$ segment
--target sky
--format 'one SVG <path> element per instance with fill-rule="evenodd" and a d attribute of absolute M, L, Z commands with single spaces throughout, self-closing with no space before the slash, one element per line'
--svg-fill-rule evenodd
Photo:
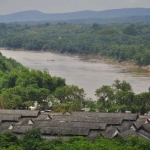
<path fill-rule="evenodd" d="M 150 0 L 0 0 L 0 15 L 3 15 L 21 11 L 30 10 L 38 10 L 44 13 L 55 13 L 72 12 L 84 10 L 93 10 L 98 11 L 111 9 L 128 8 L 138 8 L 136 7 L 150 8 Z"/>

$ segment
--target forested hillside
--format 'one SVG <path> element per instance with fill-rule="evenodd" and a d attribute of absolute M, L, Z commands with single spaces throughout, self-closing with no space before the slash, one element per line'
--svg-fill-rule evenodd
<path fill-rule="evenodd" d="M 11 58 L 8 59 L 3 56 L 0 53 L 0 109 L 28 109 L 28 107 L 32 105 L 36 101 L 40 104 L 38 109 L 45 109 L 49 108 L 48 102 L 53 102 L 55 111 L 62 111 L 65 109 L 64 108 L 68 107 L 68 111 L 75 110 L 80 110 L 81 108 L 81 104 L 85 98 L 85 94 L 83 89 L 81 89 L 74 85 L 66 85 L 65 81 L 66 80 L 59 77 L 52 77 L 49 73 L 48 71 L 30 70 L 29 69 L 24 67 Z M 57 107 L 55 106 L 54 101 L 58 102 L 57 103 Z M 63 105 L 68 102 L 69 102 L 69 108 L 68 105 Z"/>
<path fill-rule="evenodd" d="M 150 23 L 142 24 L 124 24 L 114 25 L 116 24 L 108 25 L 101 25 L 97 24 L 87 25 L 76 25 L 63 23 L 59 23 L 55 25 L 50 24 L 46 23 L 42 25 L 35 25 L 31 26 L 25 25 L 12 25 L 0 24 L 0 47 L 7 47 L 14 48 L 18 49 L 21 48 L 29 50 L 37 50 L 58 51 L 62 53 L 68 53 L 74 54 L 72 53 L 87 54 L 93 54 L 118 60 L 119 61 L 133 61 L 137 65 L 142 65 L 142 66 L 150 64 L 150 46 L 149 42 L 150 38 Z"/>
<path fill-rule="evenodd" d="M 24 67 L 19 63 L 15 61 L 15 60 L 11 58 L 7 59 L 6 57 L 2 56 L 1 52 L 0 55 L 0 74 L 4 72 L 9 72 L 15 68 L 18 69 L 20 69 Z"/>

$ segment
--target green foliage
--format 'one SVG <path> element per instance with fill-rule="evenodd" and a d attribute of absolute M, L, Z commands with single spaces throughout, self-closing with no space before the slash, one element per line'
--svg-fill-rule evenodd
<path fill-rule="evenodd" d="M 96 95 L 98 99 L 97 103 L 99 111 L 104 111 L 105 109 L 105 111 L 109 108 L 110 108 L 114 100 L 114 91 L 111 86 L 107 86 L 103 85 L 103 86 L 95 91 L 95 95 Z"/>
<path fill-rule="evenodd" d="M 85 99 L 87 100 L 83 101 L 82 105 L 84 106 L 82 107 L 89 108 L 91 109 L 88 111 L 93 112 L 97 111 L 96 110 L 97 102 L 92 100 L 93 99 Z"/>
<path fill-rule="evenodd" d="M 60 87 L 66 86 L 65 79 L 63 79 L 59 77 L 51 77 L 49 73 L 47 71 L 31 70 L 28 69 L 22 66 L 11 59 L 6 59 L 5 57 L 1 56 L 0 56 L 3 63 L 1 64 L 6 64 L 4 69 L 4 67 L 3 67 L 1 72 L 0 73 L 0 108 L 4 109 L 11 109 L 28 108 L 35 101 L 36 101 L 40 104 L 42 104 L 44 100 L 48 98 L 50 94 L 54 94 L 55 90 Z"/>
<path fill-rule="evenodd" d="M 43 139 L 42 136 L 42 135 L 39 128 L 32 128 L 34 129 L 30 129 L 25 132 L 22 138 L 24 138 L 21 140 L 25 141 L 28 140 L 26 141 L 30 140 L 34 140 L 39 142 L 40 141 Z"/>
<path fill-rule="evenodd" d="M 130 111 L 133 113 L 139 113 L 143 114 L 148 112 L 150 109 L 150 91 L 139 94 L 135 94 L 132 90 L 132 88 L 130 84 L 125 81 L 115 80 L 115 83 L 110 86 L 107 86 L 105 85 L 95 91 L 95 95 L 97 96 L 97 109 L 100 111 L 117 112 L 122 111 L 120 112 Z"/>
<path fill-rule="evenodd" d="M 115 79 L 115 83 L 111 86 L 113 86 L 115 91 L 128 91 L 126 92 L 130 91 L 129 92 L 131 91 L 132 93 L 132 88 L 130 84 L 123 80 L 121 83 L 121 81 L 117 79 L 116 81 Z"/>
<path fill-rule="evenodd" d="M 61 103 L 68 102 L 72 102 L 72 100 L 76 99 L 82 101 L 84 100 L 85 94 L 83 89 L 79 89 L 77 86 L 71 85 L 73 86 L 67 86 L 69 85 L 61 87 L 60 87 L 56 89 L 55 94 L 55 98 L 57 98 Z"/>
<path fill-rule="evenodd" d="M 40 129 L 36 128 L 32 128 L 34 129 L 27 130 L 22 137 L 22 143 L 23 149 L 28 150 L 26 149 L 34 150 L 38 149 L 38 147 L 43 140 L 42 135 L 40 131 Z"/>
<path fill-rule="evenodd" d="M 20 144 L 20 142 L 16 135 L 12 133 L 8 132 L 4 132 L 6 133 L 0 134 L 0 147 L 7 148 L 12 147 L 10 146 L 16 147 L 18 147 L 16 146 Z"/>
<path fill-rule="evenodd" d="M 36 128 L 33 128 L 33 129 L 26 131 L 22 137 L 21 138 L 17 138 L 16 135 L 15 135 L 11 133 L 2 133 L 0 136 L 0 149 L 3 150 L 30 150 L 69 150 L 78 150 L 76 149 L 83 150 L 88 150 L 86 149 L 95 150 L 121 150 L 119 149 L 126 150 L 149 150 L 150 148 L 150 142 L 146 140 L 138 138 L 134 136 L 131 137 L 126 139 L 127 138 L 121 138 L 121 137 L 113 139 L 108 139 L 101 137 L 99 137 L 93 141 L 91 141 L 84 137 L 79 136 L 75 136 L 70 138 L 66 141 L 64 141 L 59 137 L 53 140 L 50 140 L 50 141 L 43 138 L 42 138 L 40 130 Z"/>
<path fill-rule="evenodd" d="M 109 58 L 118 60 L 119 61 L 132 61 L 137 65 L 144 66 L 150 64 L 150 43 L 149 45 L 150 35 L 149 31 L 150 29 L 150 24 L 145 23 L 129 24 L 122 24 L 102 25 L 95 23 L 91 25 L 82 24 L 78 25 L 63 23 L 59 23 L 54 25 L 47 23 L 45 24 L 27 26 L 29 25 L 16 25 L 8 26 L 5 24 L 0 24 L 0 36 L 1 40 L 0 42 L 0 46 L 14 48 L 21 48 L 31 50 L 38 50 L 57 51 L 63 53 L 67 52 L 68 53 L 92 54 L 99 55 Z M 5 68 L 5 64 L 1 64 L 0 67 Z"/>
<path fill-rule="evenodd" d="M 124 28 L 123 33 L 129 35 L 134 36 L 138 35 L 138 32 L 136 28 L 133 24 L 129 25 L 128 26 Z"/>
<path fill-rule="evenodd" d="M 67 85 L 66 86 L 60 87 L 58 87 L 54 93 L 54 98 L 53 96 L 54 101 L 55 101 L 57 102 L 52 104 L 54 104 L 53 107 L 55 111 L 59 111 L 63 113 L 72 111 L 76 111 L 81 110 L 82 106 L 82 102 L 83 103 L 85 99 L 85 95 L 84 90 L 77 87 L 78 86 L 70 85 L 72 86 Z"/>
<path fill-rule="evenodd" d="M 35 101 L 37 101 L 42 109 L 46 109 L 48 106 L 48 102 L 51 101 L 54 103 L 54 111 L 69 112 L 72 110 L 81 110 L 82 106 L 82 102 L 83 102 L 85 98 L 85 94 L 83 89 L 81 89 L 76 86 L 72 85 L 70 86 L 65 84 L 65 79 L 63 79 L 59 77 L 51 77 L 51 76 L 48 71 L 30 70 L 20 65 L 21 64 L 15 65 L 18 63 L 13 63 L 12 59 L 6 59 L 5 57 L 1 56 L 3 64 L 7 63 L 8 64 L 12 63 L 14 65 L 9 68 L 10 70 L 7 69 L 7 65 L 5 66 L 6 68 L 0 72 L 0 108 L 3 109 L 18 109 L 23 108 L 25 109 L 32 105 Z M 55 105 L 54 101 L 60 102 L 60 103 Z"/>
<path fill-rule="evenodd" d="M 6 57 L 2 56 L 1 52 L 0 54 L 0 70 L 3 72 L 11 71 L 12 69 L 17 68 L 18 70 L 22 68 L 24 67 L 13 59 L 11 58 L 7 59 Z"/>

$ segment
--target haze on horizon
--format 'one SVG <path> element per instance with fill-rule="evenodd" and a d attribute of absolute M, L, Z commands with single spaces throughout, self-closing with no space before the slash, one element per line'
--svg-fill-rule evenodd
<path fill-rule="evenodd" d="M 29 10 L 36 10 L 40 11 L 44 13 L 57 13 L 72 12 L 86 10 L 93 10 L 98 11 L 111 9 L 130 8 L 140 8 L 138 7 L 145 8 L 150 8 L 150 0 L 0 0 L 0 15 L 10 14 L 12 13 Z"/>

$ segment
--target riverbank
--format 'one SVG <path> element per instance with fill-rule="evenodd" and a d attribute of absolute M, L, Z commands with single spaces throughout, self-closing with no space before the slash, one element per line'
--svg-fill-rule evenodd
<path fill-rule="evenodd" d="M 47 52 L 51 52 L 57 54 L 62 54 L 68 56 L 76 56 L 80 58 L 82 60 L 98 60 L 104 63 L 110 64 L 117 65 L 121 67 L 125 67 L 129 69 L 132 72 L 139 72 L 150 73 L 150 65 L 148 66 L 139 66 L 135 65 L 133 61 L 124 61 L 120 62 L 114 59 L 106 58 L 99 55 L 91 54 L 75 54 L 65 53 L 61 53 L 57 51 L 45 51 Z"/>
<path fill-rule="evenodd" d="M 139 93 L 147 91 L 149 87 L 150 75 L 150 73 L 139 71 L 141 72 L 128 71 L 130 70 L 126 67 L 117 65 L 111 63 L 109 64 L 103 60 L 104 59 L 99 58 L 100 60 L 94 56 L 83 56 L 67 54 L 59 54 L 55 52 L 51 53 L 51 52 L 40 51 L 34 52 L 36 51 L 18 51 L 10 50 L 4 49 L 6 50 L 1 50 L 1 53 L 5 56 L 9 58 L 11 57 L 12 58 L 19 62 L 26 67 L 30 68 L 31 69 L 37 69 L 42 71 L 46 69 L 46 71 L 47 69 L 52 77 L 54 76 L 59 77 L 67 79 L 66 80 L 67 85 L 76 85 L 81 88 L 83 88 L 88 97 L 90 97 L 95 100 L 95 90 L 103 86 L 104 85 L 112 85 L 116 79 L 120 80 L 121 81 L 125 80 L 126 82 L 130 83 L 133 88 L 134 93 Z M 48 61 L 46 60 L 51 60 L 54 59 L 54 61 Z"/>
<path fill-rule="evenodd" d="M 139 66 L 135 65 L 132 61 L 126 61 L 120 62 L 116 60 L 108 58 L 105 58 L 99 55 L 90 54 L 86 55 L 88 54 L 69 54 L 65 53 L 65 55 L 70 56 L 70 55 L 73 56 L 77 56 L 81 59 L 84 60 L 92 60 L 90 59 L 98 60 L 104 63 L 110 64 L 117 65 L 121 67 L 124 67 L 128 68 L 132 73 L 132 71 L 135 72 L 143 72 L 145 73 L 148 72 L 146 73 L 150 72 L 150 65 L 148 66 Z"/>
<path fill-rule="evenodd" d="M 125 67 L 129 69 L 131 73 L 132 72 L 136 72 L 143 73 L 141 72 L 146 73 L 150 73 L 150 65 L 148 66 L 139 66 L 135 65 L 132 61 L 126 61 L 120 62 L 116 60 L 108 58 L 103 57 L 99 55 L 91 54 L 77 54 L 65 53 L 67 52 L 63 53 L 59 53 L 61 52 L 54 50 L 38 51 L 32 50 L 22 49 L 18 49 L 8 48 L 2 47 L 4 48 L 0 48 L 0 50 L 7 50 L 22 51 L 27 51 L 42 52 L 48 52 L 61 55 L 70 56 L 74 56 L 72 57 L 76 56 L 80 58 L 82 60 L 98 60 L 104 63 L 110 64 L 117 65 L 121 67 Z"/>

